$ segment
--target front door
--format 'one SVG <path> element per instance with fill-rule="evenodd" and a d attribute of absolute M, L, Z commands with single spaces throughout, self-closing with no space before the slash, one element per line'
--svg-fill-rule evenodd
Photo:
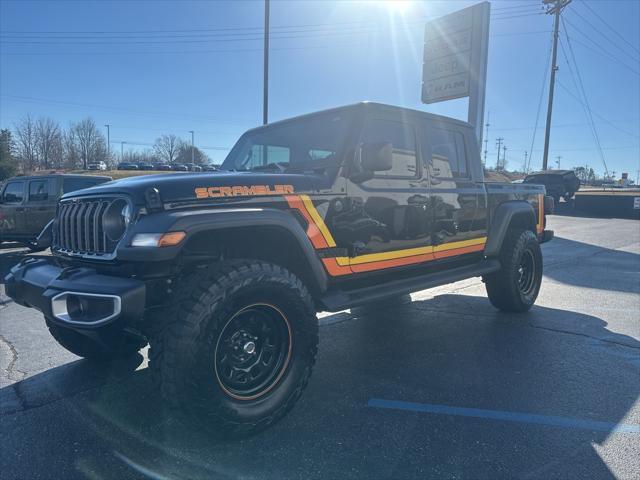
<path fill-rule="evenodd" d="M 29 180 L 28 184 L 27 195 L 25 206 L 27 216 L 26 220 L 27 234 L 32 237 L 37 237 L 50 220 L 54 218 L 56 205 L 56 197 L 54 189 L 56 183 L 53 178 L 42 178 L 40 179 Z"/>
<path fill-rule="evenodd" d="M 6 184 L 2 194 L 0 206 L 0 239 L 11 239 L 26 237 L 27 230 L 25 209 L 24 205 L 25 197 L 25 186 L 26 182 L 23 180 L 10 181 Z"/>
<path fill-rule="evenodd" d="M 483 251 L 486 241 L 486 199 L 481 168 L 473 169 L 474 165 L 471 161 L 475 152 L 467 152 L 467 145 L 475 145 L 475 138 L 468 138 L 465 143 L 465 135 L 470 135 L 470 132 L 453 124 L 438 122 L 429 125 L 422 150 L 428 150 L 427 161 L 431 182 L 431 199 L 430 204 L 433 217 L 431 236 L 434 247 L 433 251 L 435 260 Z"/>
<path fill-rule="evenodd" d="M 412 116 L 397 115 L 367 118 L 360 139 L 360 146 L 369 143 L 392 143 L 393 163 L 391 170 L 374 173 L 373 178 L 359 183 L 349 181 L 347 188 L 350 206 L 345 228 L 349 228 L 351 237 L 350 267 L 352 272 L 357 273 L 413 264 L 432 259 L 429 234 L 429 191 L 427 182 L 423 175 L 416 132 L 416 123 Z"/>

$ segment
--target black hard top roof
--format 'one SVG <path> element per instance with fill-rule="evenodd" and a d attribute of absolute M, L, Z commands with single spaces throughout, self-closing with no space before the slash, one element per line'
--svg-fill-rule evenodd
<path fill-rule="evenodd" d="M 356 111 L 362 109 L 372 109 L 388 111 L 392 111 L 398 113 L 409 113 L 413 115 L 419 115 L 437 121 L 454 123 L 466 127 L 471 127 L 469 123 L 456 119 L 427 112 L 417 110 L 409 108 L 374 102 L 366 101 L 356 103 L 323 110 L 304 114 L 276 121 L 263 126 L 253 128 L 247 131 L 252 131 L 267 127 L 305 119 L 322 114 L 335 113 L 349 111 Z"/>
<path fill-rule="evenodd" d="M 551 175 L 564 175 L 568 173 L 576 173 L 572 170 L 556 170 L 548 169 L 550 170 L 546 170 L 535 172 L 533 172 L 527 175 L 528 176 Z"/>

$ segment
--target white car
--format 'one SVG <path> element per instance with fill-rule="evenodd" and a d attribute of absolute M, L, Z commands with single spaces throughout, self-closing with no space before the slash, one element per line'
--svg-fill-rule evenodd
<path fill-rule="evenodd" d="M 107 166 L 105 162 L 101 161 L 99 162 L 97 162 L 88 164 L 88 170 L 107 170 Z"/>

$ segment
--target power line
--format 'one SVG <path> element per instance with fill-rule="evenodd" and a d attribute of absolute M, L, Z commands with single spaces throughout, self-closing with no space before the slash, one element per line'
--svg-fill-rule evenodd
<path fill-rule="evenodd" d="M 81 37 L 76 36 L 68 37 L 49 37 L 45 40 L 22 40 L 26 38 L 45 38 L 43 37 L 8 37 L 12 39 L 2 41 L 2 45 L 17 45 L 21 46 L 38 45 L 164 45 L 168 44 L 215 43 L 241 42 L 248 41 L 260 41 L 264 39 L 261 32 L 249 33 L 201 34 L 216 38 L 190 38 L 194 35 L 179 36 L 176 38 L 188 38 L 188 39 L 175 39 L 165 40 L 161 37 L 149 37 L 141 36 Z M 364 34 L 379 32 L 381 28 L 370 28 L 344 29 L 331 31 L 315 30 L 295 30 L 284 32 L 276 32 L 271 35 L 271 39 L 294 39 L 327 37 Z M 539 15 L 539 13 L 529 13 L 516 16 L 498 17 L 494 19 L 508 19 L 526 16 Z M 405 25 L 414 27 L 418 26 L 422 27 L 424 20 L 415 20 Z M 147 40 L 126 40 L 126 38 L 142 38 Z M 74 41 L 66 41 L 65 39 L 81 40 L 80 42 Z M 94 39 L 88 42 L 86 38 Z M 245 36 L 241 38 L 234 37 Z M 124 41 L 116 41 L 122 39 Z"/>
<path fill-rule="evenodd" d="M 49 56 L 53 55 L 58 56 L 70 55 L 74 56 L 99 55 L 115 55 L 119 56 L 124 55 L 172 55 L 224 53 L 257 52 L 262 52 L 263 48 L 233 48 L 231 49 L 209 49 L 187 50 L 155 50 L 133 51 L 111 50 L 113 51 L 58 51 L 36 52 L 6 52 L 0 51 L 0 55 L 11 56 Z M 271 47 L 270 50 L 278 51 L 308 50 L 322 48 L 349 47 L 354 46 L 354 43 L 331 44 L 283 47 Z M 516 32 L 508 32 L 491 34 L 490 37 L 505 37 L 549 33 L 549 30 L 540 30 L 536 31 Z M 398 43 L 407 43 L 411 41 L 410 39 L 403 39 L 395 42 Z"/>
<path fill-rule="evenodd" d="M 168 116 L 179 116 L 196 119 L 203 122 L 214 124 L 224 124 L 240 126 L 246 126 L 246 124 L 234 123 L 232 122 L 216 120 L 212 117 L 204 115 L 190 114 L 175 112 L 167 112 L 159 111 L 155 112 L 138 110 L 122 107 L 93 104 L 89 104 L 48 99 L 33 97 L 8 95 L 2 94 L 0 98 L 8 98 L 31 103 L 35 103 L 61 105 L 86 108 L 98 109 L 106 111 L 127 112 L 137 113 L 138 115 L 166 118 Z"/>
<path fill-rule="evenodd" d="M 568 44 L 569 50 L 575 69 L 578 82 L 586 110 L 588 120 L 591 124 L 591 129 L 598 152 L 604 166 L 606 175 L 608 175 L 608 169 L 604 155 L 593 119 L 593 117 L 587 96 L 584 87 L 578 65 L 575 58 L 570 38 L 566 29 L 566 26 L 563 21 L 564 30 L 564 34 Z"/>
<path fill-rule="evenodd" d="M 636 52 L 640 53 L 640 48 L 634 45 L 630 42 L 622 35 L 621 35 L 619 31 L 614 28 L 607 22 L 594 10 L 590 7 L 586 1 L 583 1 L 582 4 L 583 5 L 606 26 L 616 35 L 623 41 L 633 48 Z"/>
<path fill-rule="evenodd" d="M 530 166 L 533 156 L 535 140 L 536 136 L 541 109 L 543 99 L 546 86 L 547 78 L 549 70 L 548 67 L 551 61 L 553 42 L 553 35 L 550 40 L 548 57 L 545 66 L 545 71 L 539 98 L 536 116 L 535 124 L 532 137 L 531 146 L 529 150 L 530 154 L 527 162 L 526 167 L 525 173 L 529 171 Z"/>
<path fill-rule="evenodd" d="M 585 39 L 589 41 L 591 45 L 589 45 L 575 38 L 574 37 L 574 42 L 581 44 L 593 52 L 605 57 L 614 62 L 619 64 L 639 76 L 640 72 L 627 64 L 605 49 L 600 44 L 596 42 L 586 33 L 577 27 L 574 23 L 567 19 L 564 21 L 569 24 L 574 30 L 582 35 Z M 631 57 L 623 51 L 621 52 L 626 55 L 633 61 L 637 63 L 638 62 L 635 58 Z"/>
<path fill-rule="evenodd" d="M 617 49 L 624 52 L 624 48 L 620 47 L 620 45 L 612 39 L 611 35 L 608 35 L 604 33 L 595 25 L 587 19 L 581 14 L 576 10 L 574 10 L 575 15 L 576 15 L 586 23 L 596 32 L 603 38 L 609 42 Z M 636 51 L 637 49 L 630 44 Z M 618 35 L 620 33 L 616 32 Z M 629 43 L 626 40 L 624 41 Z"/>

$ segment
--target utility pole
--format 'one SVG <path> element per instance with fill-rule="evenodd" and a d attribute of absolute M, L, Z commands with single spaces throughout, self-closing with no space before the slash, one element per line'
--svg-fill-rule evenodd
<path fill-rule="evenodd" d="M 560 170 L 560 164 L 562 156 L 557 156 L 556 159 L 557 159 L 556 161 L 558 170 Z"/>
<path fill-rule="evenodd" d="M 504 137 L 500 137 L 496 139 L 497 153 L 498 151 L 497 157 L 496 170 L 499 170 L 500 168 L 500 153 L 502 142 L 504 141 Z"/>
<path fill-rule="evenodd" d="M 264 54 L 263 63 L 263 123 L 265 126 L 268 122 L 268 85 L 269 63 L 269 9 L 270 11 L 269 0 L 265 0 L 264 23 L 264 49 L 263 56 Z"/>
<path fill-rule="evenodd" d="M 124 141 L 119 142 L 121 143 L 121 162 L 123 162 L 124 161 L 123 146 L 126 142 Z"/>
<path fill-rule="evenodd" d="M 544 5 L 554 5 L 547 9 L 546 14 L 555 14 L 554 25 L 553 47 L 552 56 L 552 63 L 550 80 L 548 106 L 546 122 L 543 161 L 543 170 L 548 169 L 548 156 L 551 122 L 552 114 L 555 79 L 555 74 L 557 70 L 557 48 L 559 32 L 560 15 L 562 11 L 572 0 L 543 0 Z"/>
<path fill-rule="evenodd" d="M 490 124 L 489 121 L 490 111 L 488 111 L 487 116 L 487 122 L 485 125 L 486 131 L 484 141 L 485 146 L 484 151 L 484 157 L 483 166 L 486 167 L 488 148 L 489 128 Z"/>
<path fill-rule="evenodd" d="M 502 170 L 506 170 L 506 152 L 507 148 L 506 145 L 503 145 L 503 158 L 501 168 L 502 166 Z"/>
<path fill-rule="evenodd" d="M 191 163 L 194 164 L 194 132 L 193 130 L 188 132 L 191 133 Z"/>
<path fill-rule="evenodd" d="M 527 163 L 528 153 L 525 149 L 524 156 L 523 173 L 527 174 Z"/>
<path fill-rule="evenodd" d="M 110 124 L 105 124 L 104 126 L 106 127 L 107 131 L 107 158 L 109 158 L 110 154 Z"/>

